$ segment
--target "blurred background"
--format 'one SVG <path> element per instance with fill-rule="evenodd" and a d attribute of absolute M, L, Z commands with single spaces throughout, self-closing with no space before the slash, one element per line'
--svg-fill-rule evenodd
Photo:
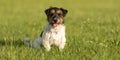
<path fill-rule="evenodd" d="M 0 52 L 0 59 L 3 60 L 18 60 L 16 59 L 23 60 L 40 60 L 38 59 L 45 60 L 92 60 L 119 60 L 120 58 L 120 11 L 120 0 L 0 0 Z M 24 41 L 23 41 L 26 36 L 33 40 L 37 37 L 39 37 L 40 33 L 44 28 L 47 22 L 47 20 L 46 16 L 44 12 L 46 8 L 52 7 L 50 6 L 56 7 L 60 7 L 64 8 L 68 10 L 68 13 L 65 18 L 66 32 L 67 43 L 65 48 L 63 52 L 62 53 L 60 52 L 55 48 L 53 48 L 51 52 L 46 53 L 44 50 L 45 49 L 33 49 L 25 46 Z"/>

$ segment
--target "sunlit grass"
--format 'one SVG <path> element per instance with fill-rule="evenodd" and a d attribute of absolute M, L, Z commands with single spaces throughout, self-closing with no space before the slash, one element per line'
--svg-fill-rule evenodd
<path fill-rule="evenodd" d="M 119 29 L 120 23 L 120 15 L 119 0 L 100 0 L 102 1 L 96 0 L 76 0 L 72 1 L 68 0 L 62 1 L 64 0 L 0 0 L 0 60 L 119 60 L 120 58 L 120 27 Z M 23 40 L 26 36 L 33 40 L 37 37 L 39 36 L 40 32 L 44 29 L 47 22 L 45 12 L 44 14 L 44 10 L 50 6 L 54 6 L 61 7 L 68 9 L 68 13 L 66 17 L 65 16 L 66 33 L 67 43 L 64 50 L 61 52 L 59 51 L 57 47 L 53 47 L 50 52 L 47 52 L 43 49 L 45 48 L 29 48 L 29 47 L 25 45 Z"/>

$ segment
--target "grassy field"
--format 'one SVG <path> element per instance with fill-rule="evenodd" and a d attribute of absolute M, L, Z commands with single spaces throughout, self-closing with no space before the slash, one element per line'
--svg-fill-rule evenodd
<path fill-rule="evenodd" d="M 120 0 L 72 0 L 74 1 L 70 0 L 0 0 L 0 60 L 120 60 Z M 33 40 L 40 35 L 40 33 L 44 28 L 47 22 L 45 12 L 44 14 L 44 10 L 51 6 L 62 7 L 68 9 L 68 14 L 65 19 L 66 31 L 67 45 L 66 43 L 65 49 L 61 52 L 59 51 L 57 47 L 53 47 L 50 52 L 46 52 L 44 48 L 30 48 L 24 44 L 24 40 L 23 42 L 24 37 L 28 36 L 31 40 Z"/>

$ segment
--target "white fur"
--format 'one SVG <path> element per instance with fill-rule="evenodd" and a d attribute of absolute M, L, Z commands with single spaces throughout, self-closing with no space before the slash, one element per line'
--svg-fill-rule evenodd
<path fill-rule="evenodd" d="M 25 39 L 28 45 L 33 47 L 37 47 L 43 45 L 46 49 L 48 52 L 51 48 L 51 45 L 55 45 L 59 47 L 59 48 L 61 51 L 64 47 L 66 42 L 65 33 L 65 28 L 64 24 L 60 24 L 56 27 L 54 27 L 49 24 L 48 23 L 44 31 L 43 32 L 42 37 L 40 37 L 36 39 L 35 38 L 35 42 L 34 40 L 31 44 L 28 38 L 26 39 Z"/>

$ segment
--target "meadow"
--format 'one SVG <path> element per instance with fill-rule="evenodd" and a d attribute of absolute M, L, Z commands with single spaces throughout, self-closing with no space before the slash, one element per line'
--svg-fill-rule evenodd
<path fill-rule="evenodd" d="M 70 0 L 0 0 L 0 60 L 120 60 L 120 0 L 72 0 L 74 1 Z M 26 45 L 24 42 L 24 38 L 28 36 L 31 40 L 32 41 L 37 37 L 39 37 L 41 31 L 44 29 L 47 22 L 46 16 L 44 12 L 44 10 L 50 7 L 50 6 L 57 7 L 62 7 L 68 10 L 68 13 L 66 17 L 65 16 L 66 33 L 67 43 L 64 50 L 63 51 L 59 51 L 57 47 L 52 47 L 51 51 L 49 52 L 45 51 L 45 49 L 43 48 L 31 48 L 27 46 Z"/>

